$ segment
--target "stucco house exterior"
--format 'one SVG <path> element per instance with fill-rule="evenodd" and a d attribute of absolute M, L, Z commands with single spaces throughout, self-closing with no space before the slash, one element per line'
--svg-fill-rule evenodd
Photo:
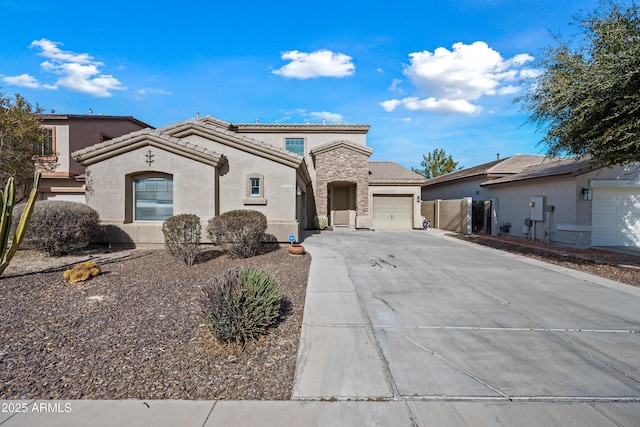
<path fill-rule="evenodd" d="M 162 221 L 171 215 L 189 213 L 198 215 L 203 222 L 226 211 L 237 209 L 253 209 L 264 213 L 268 221 L 267 233 L 284 242 L 290 234 L 300 235 L 303 229 L 313 227 L 318 217 L 334 227 L 363 228 L 413 228 L 421 225 L 419 205 L 422 177 L 396 164 L 368 161 L 373 150 L 365 145 L 369 125 L 337 124 L 234 124 L 207 116 L 199 119 L 191 119 L 158 129 L 143 129 L 75 151 L 72 156 L 85 170 L 86 202 L 100 213 L 101 221 L 115 231 L 109 239 L 115 243 L 124 238 L 137 243 L 163 243 Z"/>
<path fill-rule="evenodd" d="M 75 201 L 84 203 L 85 199 L 83 174 L 85 169 L 72 158 L 72 153 L 87 146 L 96 144 L 140 129 L 149 128 L 148 124 L 129 116 L 80 115 L 68 114 L 37 114 L 47 134 L 45 140 L 39 142 L 34 148 L 35 154 L 40 157 L 57 163 L 54 170 L 43 172 L 42 180 L 40 186 L 39 199 L 44 200 L 50 199 Z"/>
<path fill-rule="evenodd" d="M 463 170 L 429 180 L 423 188 L 422 196 L 424 200 L 445 199 L 455 199 L 465 197 L 491 202 L 492 234 L 504 234 L 581 247 L 594 246 L 640 246 L 640 165 L 604 167 L 588 158 L 578 159 L 553 159 L 541 156 L 515 156 L 507 159 L 476 166 L 472 172 Z M 499 176 L 494 171 L 505 172 L 505 165 L 512 170 Z M 520 171 L 510 168 L 517 165 Z"/>

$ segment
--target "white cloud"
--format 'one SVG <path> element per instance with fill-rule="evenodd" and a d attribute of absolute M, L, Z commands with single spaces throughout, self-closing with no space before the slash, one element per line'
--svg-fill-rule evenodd
<path fill-rule="evenodd" d="M 427 111 L 472 114 L 478 114 L 483 108 L 474 102 L 483 96 L 506 95 L 516 93 L 519 88 L 513 84 L 525 71 L 516 69 L 533 60 L 533 57 L 527 54 L 519 54 L 510 59 L 506 60 L 496 51 L 489 47 L 485 42 L 478 41 L 469 45 L 459 42 L 454 44 L 452 50 L 440 47 L 433 52 L 426 51 L 410 53 L 411 64 L 405 68 L 404 73 L 424 98 L 410 97 L 399 100 L 390 100 L 380 103 L 386 111 L 392 111 L 400 105 L 410 110 L 423 110 Z"/>
<path fill-rule="evenodd" d="M 390 112 L 394 110 L 400 105 L 402 104 L 402 100 L 388 100 L 380 103 L 380 105 L 386 110 L 384 111 Z"/>
<path fill-rule="evenodd" d="M 355 67 L 350 56 L 340 53 L 336 53 L 326 50 L 320 50 L 310 53 L 300 52 L 296 50 L 284 52 L 280 57 L 284 60 L 289 60 L 293 61 L 278 69 L 273 71 L 273 73 L 284 77 L 301 79 L 305 79 L 319 77 L 337 77 L 339 78 L 353 75 L 355 71 Z"/>
<path fill-rule="evenodd" d="M 137 100 L 141 100 L 150 95 L 172 95 L 170 94 L 172 93 L 162 89 L 155 89 L 151 88 L 149 89 L 141 88 L 136 91 L 134 98 Z"/>
<path fill-rule="evenodd" d="M 343 115 L 335 113 L 332 113 L 325 111 L 321 112 L 312 112 L 308 114 L 316 119 L 325 120 L 328 122 L 337 123 L 344 123 L 344 119 Z"/>
<path fill-rule="evenodd" d="M 393 79 L 391 84 L 389 88 L 387 89 L 390 91 L 401 93 L 403 93 L 403 91 L 401 87 L 400 86 L 403 82 L 403 80 L 399 79 Z"/>
<path fill-rule="evenodd" d="M 47 88 L 52 88 L 50 87 L 46 87 L 40 84 L 38 80 L 34 77 L 28 74 L 23 74 L 16 76 L 6 76 L 2 79 L 5 83 L 16 86 L 34 89 Z"/>
<path fill-rule="evenodd" d="M 111 75 L 101 73 L 100 69 L 104 64 L 95 60 L 91 55 L 84 53 L 79 54 L 58 49 L 61 43 L 44 39 L 32 41 L 30 48 L 37 47 L 43 51 L 38 54 L 48 59 L 41 63 L 41 68 L 45 71 L 62 76 L 55 83 L 56 87 L 65 87 L 69 89 L 89 94 L 98 97 L 110 97 L 113 90 L 126 90 L 119 80 Z M 49 88 L 55 87 L 50 85 L 42 85 Z"/>

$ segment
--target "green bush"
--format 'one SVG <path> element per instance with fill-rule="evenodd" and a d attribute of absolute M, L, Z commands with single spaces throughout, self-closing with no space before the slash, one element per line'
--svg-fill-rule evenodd
<path fill-rule="evenodd" d="M 36 202 L 24 240 L 24 246 L 40 250 L 51 256 L 59 256 L 69 253 L 75 247 L 91 243 L 99 229 L 100 215 L 92 208 L 82 203 L 68 201 L 47 200 Z M 19 217 L 24 209 L 25 205 L 20 205 L 13 211 L 14 219 Z"/>
<path fill-rule="evenodd" d="M 200 248 L 201 228 L 200 219 L 197 215 L 191 214 L 180 214 L 171 217 L 164 221 L 162 229 L 165 241 L 165 246 L 168 252 L 186 265 L 193 265 L 198 254 Z"/>
<path fill-rule="evenodd" d="M 235 268 L 217 276 L 202 288 L 199 304 L 208 329 L 217 340 L 224 342 L 234 342 L 242 344 L 248 341 L 256 339 L 260 334 L 264 334 L 270 326 L 274 324 L 279 316 L 281 301 L 278 282 L 265 272 L 251 268 L 239 269 Z"/>
<path fill-rule="evenodd" d="M 209 220 L 206 230 L 211 241 L 221 246 L 233 257 L 247 258 L 256 255 L 260 249 L 261 243 L 265 238 L 265 234 L 267 227 L 267 220 L 265 215 L 260 212 L 253 210 L 232 210 L 224 213 Z"/>

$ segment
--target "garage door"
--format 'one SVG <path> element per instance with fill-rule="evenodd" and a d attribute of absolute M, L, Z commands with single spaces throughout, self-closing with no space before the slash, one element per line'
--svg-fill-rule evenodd
<path fill-rule="evenodd" d="M 413 228 L 413 196 L 409 195 L 373 195 L 373 227 L 380 229 L 409 229 Z"/>
<path fill-rule="evenodd" d="M 640 188 L 594 188 L 592 204 L 592 232 L 591 245 L 596 246 L 640 246 Z"/>

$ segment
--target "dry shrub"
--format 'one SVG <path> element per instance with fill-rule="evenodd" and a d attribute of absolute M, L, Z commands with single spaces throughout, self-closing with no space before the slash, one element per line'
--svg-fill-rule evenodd
<path fill-rule="evenodd" d="M 265 234 L 267 227 L 267 220 L 265 215 L 260 212 L 253 210 L 232 210 L 210 219 L 206 230 L 211 241 L 223 247 L 230 256 L 240 258 L 248 258 L 257 254 L 261 246 L 261 242 L 265 240 Z"/>
<path fill-rule="evenodd" d="M 197 215 L 191 214 L 180 214 L 168 218 L 163 224 L 162 228 L 165 240 L 165 246 L 168 252 L 186 265 L 193 265 L 199 252 L 201 235 L 201 228 L 200 219 Z"/>
<path fill-rule="evenodd" d="M 86 204 L 68 201 L 47 200 L 36 202 L 27 230 L 24 242 L 25 246 L 40 250 L 51 256 L 59 256 L 71 252 L 73 248 L 91 243 L 99 229 L 99 214 Z M 14 219 L 19 217 L 24 209 L 24 205 L 20 205 L 13 211 Z"/>

